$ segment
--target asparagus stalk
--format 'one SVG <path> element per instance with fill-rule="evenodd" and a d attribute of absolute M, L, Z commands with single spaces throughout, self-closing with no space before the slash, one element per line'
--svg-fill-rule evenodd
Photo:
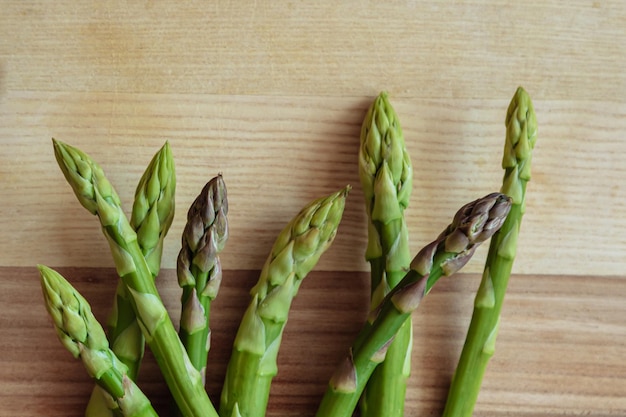
<path fill-rule="evenodd" d="M 334 239 L 342 216 L 349 187 L 325 197 L 312 201 L 293 218 L 278 236 L 260 274 L 258 282 L 251 290 L 251 300 L 243 317 L 234 341 L 232 354 L 227 369 L 221 397 L 220 417 L 261 417 L 265 415 L 272 378 L 277 374 L 277 357 L 284 328 L 286 324 L 290 307 L 302 281 Z"/>
<path fill-rule="evenodd" d="M 359 173 L 364 193 L 368 220 L 368 242 L 366 257 L 371 267 L 372 308 L 378 306 L 382 299 L 404 276 L 408 270 L 411 260 L 407 227 L 404 217 L 404 211 L 408 205 L 412 186 L 412 167 L 397 114 L 389 102 L 387 93 L 382 91 L 372 104 L 364 120 L 361 131 L 359 158 Z M 360 405 L 362 417 L 403 417 L 406 388 L 411 366 L 412 320 L 408 318 L 396 335 L 387 352 L 385 360 L 375 369 L 363 393 Z"/>
<path fill-rule="evenodd" d="M 182 235 L 182 247 L 177 259 L 177 270 L 178 282 L 183 290 L 181 299 L 182 309 L 179 334 L 193 365 L 200 373 L 204 383 L 206 371 L 207 356 L 210 345 L 210 333 L 209 322 L 211 301 L 217 296 L 222 276 L 222 270 L 218 254 L 222 251 L 228 238 L 228 224 L 227 220 L 228 206 L 226 187 L 220 174 L 207 183 L 190 207 L 187 216 L 187 222 Z"/>
<path fill-rule="evenodd" d="M 495 345 L 500 318 L 500 314 L 516 253 L 518 236 L 522 218 L 525 210 L 525 197 L 526 187 L 531 175 L 531 158 L 537 135 L 537 124 L 533 106 L 530 97 L 521 86 L 516 92 L 508 108 L 506 118 L 506 138 L 502 166 L 505 171 L 501 191 L 511 197 L 513 204 L 509 215 L 502 227 L 492 238 L 481 282 L 475 298 L 473 314 L 462 352 L 450 387 L 444 412 L 444 417 L 454 417 L 471 416 L 477 399 L 486 367 L 495 350 Z"/>
<path fill-rule="evenodd" d="M 59 273 L 47 267 L 38 265 L 46 308 L 53 320 L 57 335 L 62 344 L 71 352 L 74 357 L 81 359 L 88 373 L 103 391 L 102 395 L 109 412 L 128 417 L 154 417 L 158 416 L 147 397 L 143 393 L 135 384 L 128 375 L 128 368 L 115 354 L 110 348 L 103 329 L 94 316 L 88 303 Z"/>
<path fill-rule="evenodd" d="M 124 284 L 142 332 L 164 376 L 166 382 L 178 406 L 185 417 L 215 417 L 217 414 L 204 389 L 200 373 L 193 367 L 159 295 L 151 272 L 138 243 L 136 234 L 123 212 L 118 195 L 98 164 L 80 150 L 64 143 L 54 140 L 55 156 L 64 175 L 81 204 L 99 219 L 103 232 L 109 243 L 117 271 Z"/>
<path fill-rule="evenodd" d="M 405 321 L 419 305 L 422 299 L 430 290 L 440 277 L 452 275 L 468 262 L 477 246 L 489 237 L 500 228 L 510 209 L 511 200 L 501 193 L 493 193 L 463 206 L 456 214 L 452 222 L 439 237 L 421 250 L 411 262 L 410 269 L 396 287 L 387 294 L 378 308 L 373 311 L 351 347 L 348 356 L 338 367 L 330 380 L 317 412 L 316 417 L 348 417 L 352 415 L 359 397 L 375 367 L 385 359 L 386 352 L 395 335 Z"/>
<path fill-rule="evenodd" d="M 137 241 L 153 277 L 159 274 L 164 239 L 173 221 L 175 207 L 175 186 L 176 182 L 173 156 L 168 142 L 166 142 L 149 163 L 136 188 L 130 224 L 137 234 Z M 119 280 L 112 310 L 108 323 L 108 333 L 112 348 L 118 357 L 128 368 L 128 377 L 136 381 L 140 364 L 143 357 L 145 341 L 136 319 L 129 296 L 122 281 Z M 86 417 L 103 417 L 111 415 L 107 410 L 101 397 L 101 390 L 96 386 L 93 391 L 85 412 Z"/>

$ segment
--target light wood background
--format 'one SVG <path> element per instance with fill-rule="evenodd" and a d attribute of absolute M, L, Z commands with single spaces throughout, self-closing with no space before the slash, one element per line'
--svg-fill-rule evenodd
<path fill-rule="evenodd" d="M 129 211 L 136 183 L 152 155 L 168 139 L 176 157 L 178 213 L 167 240 L 159 286 L 174 318 L 178 313 L 178 291 L 173 272 L 186 210 L 207 179 L 221 171 L 229 189 L 231 237 L 222 258 L 227 278 L 215 308 L 212 372 L 207 388 L 216 402 L 230 346 L 250 288 L 279 229 L 308 201 L 349 184 L 353 186 L 338 237 L 296 299 L 285 337 L 267 416 L 312 416 L 331 372 L 357 330 L 367 308 L 367 264 L 363 258 L 366 239 L 362 194 L 357 173 L 358 133 L 368 105 L 381 90 L 388 91 L 401 120 L 414 168 L 414 189 L 407 214 L 413 251 L 434 238 L 461 204 L 500 188 L 505 108 L 518 85 L 524 86 L 534 100 L 539 128 L 515 273 L 504 310 L 496 355 L 490 365 L 476 411 L 479 416 L 626 415 L 626 186 L 626 4 L 621 1 L 391 1 L 387 2 L 327 1 L 54 2 L 3 0 L 0 5 L 0 416 L 80 416 L 91 386 L 83 370 L 58 343 L 42 304 L 35 263 L 58 267 L 89 297 L 99 318 L 107 317 L 115 280 L 111 258 L 96 221 L 76 201 L 53 158 L 52 136 L 83 149 L 102 165 Z M 485 258 L 481 250 L 458 278 L 441 282 L 415 316 L 414 370 L 407 400 L 407 416 L 440 414 L 471 311 L 472 299 Z M 167 402 L 167 390 L 148 355 L 142 385 L 162 410 Z"/>

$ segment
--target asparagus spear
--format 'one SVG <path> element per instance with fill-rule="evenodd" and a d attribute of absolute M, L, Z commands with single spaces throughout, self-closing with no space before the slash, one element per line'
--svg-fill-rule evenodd
<path fill-rule="evenodd" d="M 97 163 L 78 149 L 54 139 L 55 156 L 64 175 L 82 205 L 99 218 L 103 232 L 109 243 L 117 271 L 124 284 L 142 332 L 164 376 L 166 382 L 178 406 L 185 417 L 215 417 L 217 414 L 204 389 L 200 373 L 193 367 L 159 295 L 149 268 L 137 240 L 137 235 L 123 213 L 118 195 Z"/>
<path fill-rule="evenodd" d="M 128 368 L 115 354 L 110 348 L 103 329 L 94 316 L 88 303 L 59 273 L 43 265 L 38 265 L 46 308 L 53 320 L 57 335 L 62 343 L 72 354 L 76 358 L 80 358 L 89 374 L 103 391 L 103 396 L 106 405 L 111 412 L 127 417 L 154 417 L 158 416 L 147 397 L 143 393 L 135 384 L 128 375 Z"/>
<path fill-rule="evenodd" d="M 141 178 L 136 189 L 130 222 L 131 226 L 137 232 L 138 242 L 151 273 L 155 278 L 160 270 L 164 239 L 173 221 L 175 210 L 175 193 L 176 181 L 174 161 L 169 142 L 166 142 L 158 152 L 153 157 Z"/>
<path fill-rule="evenodd" d="M 368 242 L 366 257 L 371 267 L 372 309 L 379 305 L 382 299 L 404 276 L 408 269 L 411 260 L 407 227 L 404 217 L 404 210 L 408 206 L 412 183 L 412 168 L 410 158 L 405 146 L 402 130 L 396 113 L 390 103 L 386 92 L 382 92 L 372 103 L 364 120 L 361 131 L 359 158 L 359 173 L 365 197 L 366 209 L 368 216 Z M 407 380 L 410 374 L 411 362 L 412 322 L 409 317 L 396 335 L 387 352 L 386 358 L 375 370 L 367 384 L 362 396 L 360 405 L 362 417 L 402 417 L 404 413 L 404 405 Z"/>
<path fill-rule="evenodd" d="M 440 277 L 450 275 L 459 270 L 470 259 L 478 245 L 488 238 L 500 228 L 510 209 L 511 200 L 501 193 L 493 193 L 466 205 L 457 212 L 452 222 L 437 239 L 421 250 L 411 262 L 410 269 L 396 287 L 387 294 L 378 308 L 373 311 L 351 347 L 347 357 L 336 370 L 331 379 L 317 412 L 316 417 L 347 417 L 351 416 L 363 389 L 374 369 L 385 357 L 386 352 L 396 333 Z"/>
<path fill-rule="evenodd" d="M 218 255 L 222 250 L 228 238 L 228 224 L 227 220 L 228 206 L 226 187 L 220 174 L 207 183 L 190 207 L 182 237 L 182 247 L 177 259 L 177 269 L 178 281 L 183 290 L 181 299 L 182 309 L 179 334 L 193 365 L 201 374 L 204 383 L 205 379 L 207 356 L 210 345 L 210 335 L 209 322 L 211 302 L 217 295 L 221 281 L 222 270 Z"/>
<path fill-rule="evenodd" d="M 137 234 L 137 240 L 153 277 L 159 274 L 164 239 L 173 221 L 175 207 L 174 199 L 176 182 L 173 155 L 167 141 L 152 158 L 140 180 L 136 189 L 130 223 Z M 108 324 L 108 333 L 112 348 L 118 357 L 128 368 L 128 377 L 135 381 L 143 357 L 145 341 L 136 319 L 129 297 L 123 283 L 119 280 L 113 307 Z M 111 415 L 103 405 L 100 388 L 96 387 L 93 391 L 85 412 L 86 417 L 103 417 Z"/>
<path fill-rule="evenodd" d="M 481 282 L 474 301 L 474 310 L 462 352 L 450 387 L 444 412 L 444 417 L 454 417 L 471 416 L 477 399 L 486 367 L 495 350 L 495 344 L 502 306 L 516 253 L 518 236 L 522 218 L 525 210 L 525 194 L 527 182 L 530 180 L 532 152 L 537 138 L 537 124 L 533 106 L 530 97 L 521 86 L 516 92 L 508 108 L 506 118 L 506 138 L 502 166 L 505 171 L 501 191 L 511 197 L 513 202 L 510 214 L 502 227 L 492 238 Z"/>
<path fill-rule="evenodd" d="M 220 417 L 256 417 L 265 415 L 272 378 L 277 374 L 277 356 L 292 300 L 296 295 L 302 281 L 314 266 L 322 254 L 332 243 L 342 216 L 349 187 L 325 197 L 312 201 L 293 218 L 278 236 L 260 274 L 258 282 L 251 290 L 251 300 L 242 320 L 234 341 L 233 350 L 227 369 L 221 397 Z"/>

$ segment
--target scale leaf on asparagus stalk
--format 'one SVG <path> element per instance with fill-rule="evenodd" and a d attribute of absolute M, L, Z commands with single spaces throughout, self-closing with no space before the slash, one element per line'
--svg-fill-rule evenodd
<path fill-rule="evenodd" d="M 388 348 L 397 332 L 406 320 L 419 305 L 421 301 L 440 277 L 453 274 L 466 264 L 472 256 L 477 246 L 492 236 L 502 225 L 511 207 L 511 199 L 500 193 L 493 193 L 465 205 L 456 214 L 450 225 L 440 234 L 438 238 L 422 249 L 411 262 L 410 269 L 396 287 L 387 294 L 378 308 L 374 309 L 350 349 L 346 358 L 338 367 L 330 380 L 317 412 L 316 417 L 351 417 L 367 381 L 378 364 L 384 360 Z"/>
<path fill-rule="evenodd" d="M 516 253 L 518 235 L 525 208 L 526 183 L 530 180 L 532 153 L 537 137 L 537 121 L 531 100 L 527 92 L 520 86 L 509 104 L 505 121 L 506 129 L 506 138 L 502 166 L 505 171 L 501 192 L 510 196 L 513 202 L 510 214 L 502 227 L 492 238 L 480 286 L 475 297 L 474 310 L 462 352 L 450 387 L 444 412 L 444 417 L 468 417 L 472 416 L 487 365 L 495 350 L 495 344 L 500 318 L 500 314 Z"/>
<path fill-rule="evenodd" d="M 402 279 L 408 270 L 411 259 L 407 226 L 404 217 L 404 210 L 408 207 L 412 184 L 412 167 L 397 114 L 391 105 L 386 92 L 381 92 L 372 104 L 362 124 L 359 155 L 359 172 L 365 198 L 366 211 L 368 216 L 368 241 L 366 256 L 371 268 L 371 307 L 376 308 L 386 294 Z M 408 318 L 396 335 L 387 352 L 386 358 L 375 370 L 367 384 L 360 402 L 361 417 L 403 417 L 407 378 L 410 374 L 411 363 L 412 321 Z"/>
<path fill-rule="evenodd" d="M 263 417 L 266 411 L 271 382 L 277 371 L 277 357 L 284 328 L 288 319 L 289 309 L 303 279 L 313 268 L 321 256 L 333 241 L 344 210 L 346 197 L 349 191 L 349 186 L 328 196 L 312 201 L 293 218 L 278 236 L 260 274 L 260 278 L 251 291 L 251 300 L 245 312 L 234 341 L 231 357 L 228 365 L 220 403 L 220 417 Z"/>
<path fill-rule="evenodd" d="M 204 389 L 201 375 L 192 365 L 157 290 L 152 274 L 137 240 L 137 234 L 131 226 L 122 209 L 118 195 L 106 177 L 100 166 L 87 155 L 78 149 L 57 140 L 53 140 L 55 156 L 66 179 L 71 186 L 80 203 L 99 219 L 103 233 L 107 239 L 113 256 L 117 272 L 130 296 L 131 305 L 137 317 L 140 328 L 162 372 L 166 382 L 179 408 L 185 417 L 216 417 L 217 413 Z"/>
<path fill-rule="evenodd" d="M 222 176 L 218 175 L 209 181 L 203 188 L 188 210 L 187 221 L 182 236 L 182 246 L 177 259 L 177 270 L 178 282 L 183 290 L 181 300 L 182 308 L 179 334 L 193 365 L 201 374 L 204 382 L 206 370 L 207 357 L 210 346 L 210 332 L 209 323 L 211 303 L 217 295 L 222 277 L 222 271 L 219 256 L 228 239 L 228 208 L 227 191 Z"/>
<path fill-rule="evenodd" d="M 158 417 L 156 413 L 148 399 L 128 375 L 128 368 L 115 354 L 110 348 L 104 331 L 92 312 L 89 304 L 68 281 L 57 272 L 43 265 L 38 265 L 46 308 L 52 318 L 59 339 L 75 358 L 81 359 L 89 375 L 102 390 L 103 401 L 111 415 L 120 415 L 126 417 Z"/>
<path fill-rule="evenodd" d="M 137 234 L 137 241 L 153 277 L 159 274 L 164 240 L 173 221 L 175 209 L 175 190 L 176 182 L 174 162 L 170 146 L 167 141 L 153 157 L 143 174 L 136 189 L 130 223 Z M 128 366 L 128 377 L 136 381 L 140 364 L 143 357 L 145 341 L 136 319 L 129 296 L 121 279 L 118 284 L 112 310 L 108 322 L 108 334 L 112 349 L 124 364 Z M 103 405 L 103 400 L 99 398 L 100 390 L 96 387 L 92 393 L 85 412 L 85 417 L 104 417 L 109 415 Z"/>

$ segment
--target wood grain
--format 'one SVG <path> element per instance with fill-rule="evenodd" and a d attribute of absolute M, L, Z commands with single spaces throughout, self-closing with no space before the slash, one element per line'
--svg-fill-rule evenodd
<path fill-rule="evenodd" d="M 496 356 L 489 367 L 476 416 L 626 415 L 626 314 L 626 215 L 626 140 L 626 5 L 622 0 L 525 1 L 306 1 L 233 0 L 166 2 L 4 0 L 0 11 L 0 417 L 80 416 L 91 386 L 85 374 L 56 340 L 44 310 L 34 267 L 37 262 L 60 268 L 90 297 L 100 318 L 105 318 L 112 295 L 113 264 L 96 220 L 77 203 L 53 159 L 51 136 L 82 148 L 102 165 L 129 212 L 137 180 L 155 151 L 167 140 L 172 145 L 177 169 L 177 215 L 164 247 L 165 278 L 159 284 L 173 316 L 178 315 L 178 290 L 172 279 L 186 209 L 207 180 L 222 171 L 229 190 L 231 238 L 222 258 L 228 279 L 219 299 L 209 392 L 216 398 L 246 293 L 280 229 L 306 202 L 349 184 L 353 185 L 337 240 L 324 256 L 294 306 L 268 413 L 276 417 L 312 415 L 329 375 L 363 318 L 367 295 L 365 216 L 357 170 L 358 134 L 367 107 L 379 90 L 388 90 L 401 121 L 414 168 L 414 189 L 407 215 L 413 252 L 434 238 L 460 205 L 500 187 L 505 108 L 518 85 L 523 85 L 535 101 L 539 131 L 520 242 Z M 438 415 L 463 337 L 485 253 L 485 246 L 465 269 L 462 279 L 443 281 L 417 316 L 414 361 L 407 415 Z M 148 355 L 141 383 L 161 411 L 169 398 L 153 360 Z"/>
<path fill-rule="evenodd" d="M 0 153 L 0 175 L 4 198 L 0 204 L 3 232 L 14 239 L 0 239 L 0 266 L 31 266 L 37 261 L 57 266 L 112 266 L 105 239 L 101 237 L 97 221 L 78 204 L 53 158 L 51 136 L 82 148 L 103 166 L 128 211 L 132 205 L 135 186 L 152 155 L 168 139 L 176 159 L 178 212 L 165 246 L 164 267 L 174 268 L 187 208 L 208 179 L 221 171 L 229 188 L 231 241 L 223 256 L 225 269 L 260 269 L 276 234 L 308 201 L 352 183 L 353 187 L 337 241 L 318 267 L 327 270 L 368 270 L 362 254 L 366 243 L 365 216 L 357 166 L 359 128 L 371 98 L 318 98 L 255 96 L 158 95 L 144 94 L 14 92 L 5 97 L 6 106 L 0 109 L 0 132 L 6 152 Z M 561 274 L 622 275 L 626 250 L 626 217 L 620 215 L 626 208 L 626 190 L 621 179 L 626 177 L 626 148 L 619 135 L 626 131 L 626 103 L 542 101 L 536 103 L 540 132 L 533 163 L 533 179 L 528 187 L 527 209 L 515 272 L 523 273 L 547 272 Z M 494 100 L 398 99 L 393 102 L 399 112 L 414 167 L 414 190 L 407 216 L 413 252 L 434 238 L 462 204 L 500 188 L 502 173 L 500 163 L 504 134 L 503 120 L 509 99 Z M 468 265 L 467 271 L 480 272 L 483 258 L 479 256 Z M 30 247 L 45 246 L 34 258 Z"/>
<path fill-rule="evenodd" d="M 625 11 L 621 0 L 601 1 L 574 0 L 565 5 L 558 1 L 469 1 L 453 2 L 400 0 L 384 2 L 366 1 L 274 2 L 266 0 L 173 3 L 149 1 L 132 2 L 52 2 L 4 0 L 0 44 L 8 59 L 5 65 L 5 88 L 12 90 L 112 91 L 126 92 L 332 96 L 376 95 L 382 84 L 395 94 L 406 96 L 497 99 L 511 94 L 510 89 L 520 83 L 532 88 L 538 98 L 621 100 L 626 83 L 623 64 L 626 53 Z"/>
<path fill-rule="evenodd" d="M 35 261 L 61 266 L 112 266 L 96 224 L 75 202 L 52 157 L 51 136 L 81 147 L 103 165 L 129 210 L 136 183 L 151 156 L 167 140 L 171 141 L 177 163 L 179 212 L 166 245 L 165 267 L 173 267 L 185 211 L 205 181 L 220 171 L 225 175 L 232 202 L 232 246 L 223 257 L 226 269 L 260 269 L 268 247 L 284 223 L 312 198 L 352 183 L 354 188 L 335 249 L 318 266 L 327 270 L 368 270 L 361 254 L 365 244 L 364 217 L 356 165 L 359 128 L 368 105 L 380 89 L 389 90 L 402 122 L 415 169 L 415 189 L 407 216 L 414 250 L 432 239 L 459 205 L 498 188 L 502 174 L 499 164 L 504 134 L 503 121 L 508 102 L 518 84 L 524 85 L 534 99 L 540 129 L 516 273 L 622 275 L 626 250 L 625 177 L 626 86 L 622 69 L 626 64 L 626 11 L 620 2 L 534 2 L 522 6 L 512 2 L 391 2 L 371 4 L 356 2 L 277 5 L 271 2 L 214 2 L 210 5 L 190 2 L 183 6 L 141 2 L 130 4 L 7 1 L 0 18 L 0 138 L 4 151 L 0 153 L 1 231 L 13 239 L 0 239 L 0 266 L 32 266 Z M 29 248 L 45 245 L 33 262 Z M 478 273 L 481 262 L 473 261 L 466 270 Z M 46 210 L 33 209 L 46 200 Z"/>
<path fill-rule="evenodd" d="M 626 414 L 626 366 L 623 359 L 626 355 L 626 305 L 623 301 L 626 280 L 608 277 L 514 275 L 504 308 L 496 353 L 489 366 L 476 410 L 476 416 L 503 415 L 530 416 L 622 415 Z M 43 305 L 37 272 L 34 268 L 1 267 L 0 277 L 3 287 L 0 298 L 3 313 L 0 318 L 0 417 L 80 417 L 91 390 L 91 383 L 80 363 L 74 360 L 58 341 Z M 312 272 L 305 281 L 293 305 L 279 357 L 279 373 L 272 386 L 268 417 L 313 416 L 328 379 L 358 330 L 366 314 L 368 293 L 366 272 Z M 479 282 L 479 275 L 460 274 L 437 284 L 414 316 L 413 371 L 408 392 L 407 415 L 440 415 L 450 377 L 461 349 L 472 308 L 473 294 Z M 212 341 L 206 387 L 214 401 L 218 401 L 220 389 L 236 329 L 248 299 L 247 289 L 257 281 L 258 271 L 226 271 L 220 294 L 212 308 Z M 89 299 L 97 318 L 105 320 L 115 291 L 115 270 L 104 268 L 62 268 L 58 269 Z M 171 398 L 149 350 L 138 381 L 159 411 L 165 412 Z M 159 278 L 158 286 L 174 322 L 179 318 L 178 300 L 180 295 L 173 270 L 165 270 Z"/>

